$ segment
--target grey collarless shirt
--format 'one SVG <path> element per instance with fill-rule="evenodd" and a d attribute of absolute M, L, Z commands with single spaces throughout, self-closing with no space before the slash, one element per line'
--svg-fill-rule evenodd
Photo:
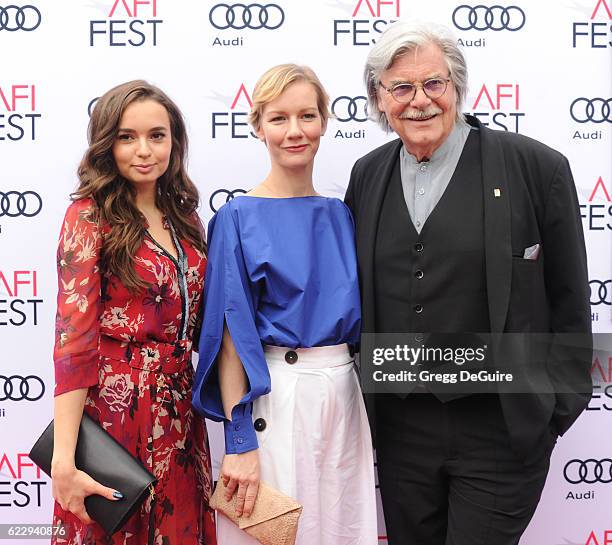
<path fill-rule="evenodd" d="M 447 138 L 439 148 L 435 150 L 428 162 L 419 162 L 402 146 L 400 153 L 400 169 L 403 192 L 409 213 L 416 230 L 420 234 L 425 222 L 439 201 L 446 189 L 456 168 L 471 128 L 466 123 L 455 123 L 455 125 Z"/>

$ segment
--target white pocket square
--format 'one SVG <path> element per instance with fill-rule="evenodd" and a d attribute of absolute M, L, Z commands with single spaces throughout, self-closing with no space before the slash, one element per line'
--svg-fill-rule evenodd
<path fill-rule="evenodd" d="M 535 244 L 535 245 L 525 248 L 523 256 L 524 259 L 533 260 L 537 260 L 539 256 L 541 247 L 540 244 Z"/>

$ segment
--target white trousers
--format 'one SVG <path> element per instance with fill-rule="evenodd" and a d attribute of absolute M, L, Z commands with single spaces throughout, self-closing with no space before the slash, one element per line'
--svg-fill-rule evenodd
<path fill-rule="evenodd" d="M 284 357 L 290 349 L 282 347 L 266 347 L 266 358 L 271 376 L 272 392 L 254 402 L 253 419 L 264 418 L 266 427 L 258 433 L 261 480 L 294 498 L 304 506 L 299 523 L 296 545 L 377 545 L 377 520 L 373 458 L 369 426 L 353 360 L 346 344 L 338 346 L 296 349 L 297 361 L 291 365 Z M 256 541 L 222 515 L 218 514 L 218 545 L 259 545 Z"/>

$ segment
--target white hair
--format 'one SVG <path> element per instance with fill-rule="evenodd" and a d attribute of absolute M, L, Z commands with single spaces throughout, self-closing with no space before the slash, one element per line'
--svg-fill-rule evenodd
<path fill-rule="evenodd" d="M 367 91 L 370 116 L 375 121 L 388 133 L 392 130 L 384 113 L 378 107 L 378 96 L 381 74 L 392 66 L 396 59 L 424 45 L 433 44 L 440 48 L 446 61 L 449 71 L 449 76 L 456 90 L 456 119 L 460 124 L 465 122 L 461 112 L 463 102 L 467 92 L 467 67 L 463 54 L 457 45 L 456 40 L 448 28 L 432 23 L 411 23 L 399 21 L 389 26 L 382 34 L 370 51 L 366 63 L 364 71 L 364 79 Z"/>

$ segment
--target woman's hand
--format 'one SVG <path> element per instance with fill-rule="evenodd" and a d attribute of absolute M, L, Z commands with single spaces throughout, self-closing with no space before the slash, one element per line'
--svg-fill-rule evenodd
<path fill-rule="evenodd" d="M 60 504 L 61 508 L 72 513 L 80 519 L 84 524 L 91 524 L 93 521 L 89 516 L 85 508 L 84 501 L 85 497 L 95 494 L 102 496 L 111 501 L 116 501 L 123 498 L 121 493 L 111 488 L 103 486 L 87 474 L 77 469 L 73 463 L 57 461 L 53 460 L 51 473 L 52 481 L 52 494 L 55 500 Z"/>
<path fill-rule="evenodd" d="M 258 450 L 257 449 L 240 454 L 226 454 L 223 459 L 220 476 L 223 480 L 226 488 L 225 493 L 226 499 L 228 502 L 236 491 L 237 495 L 236 508 L 236 515 L 239 517 L 244 516 L 249 517 L 253 510 L 258 491 L 260 478 L 260 470 Z"/>

